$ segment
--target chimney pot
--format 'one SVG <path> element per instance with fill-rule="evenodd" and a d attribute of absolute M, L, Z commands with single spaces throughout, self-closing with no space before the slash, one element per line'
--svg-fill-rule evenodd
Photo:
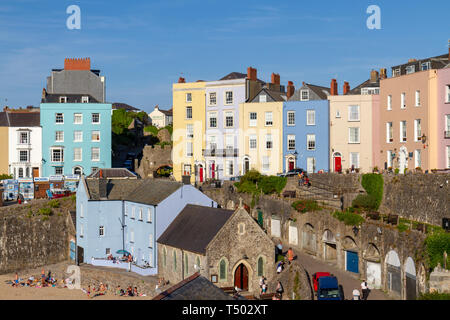
<path fill-rule="evenodd" d="M 374 83 L 378 81 L 379 77 L 378 71 L 374 70 L 372 70 L 370 74 L 370 82 Z"/>
<path fill-rule="evenodd" d="M 345 95 L 349 93 L 350 89 L 350 87 L 349 83 L 345 81 L 344 83 L 343 90 L 343 95 Z"/>
<path fill-rule="evenodd" d="M 247 78 L 250 80 L 256 81 L 257 79 L 257 69 L 250 67 L 248 67 L 247 70 Z"/>
<path fill-rule="evenodd" d="M 76 59 L 78 58 L 67 58 L 65 59 L 64 68 L 66 70 L 90 70 L 91 68 L 90 58 Z"/>
<path fill-rule="evenodd" d="M 286 94 L 288 100 L 292 95 L 293 97 L 294 91 L 295 93 L 295 88 L 293 83 L 292 81 L 288 81 L 287 91 Z"/>
<path fill-rule="evenodd" d="M 179 77 L 178 82 L 179 83 L 185 83 L 185 78 L 181 77 Z"/>
<path fill-rule="evenodd" d="M 332 79 L 331 81 L 330 90 L 330 95 L 338 95 L 338 85 L 336 79 Z"/>

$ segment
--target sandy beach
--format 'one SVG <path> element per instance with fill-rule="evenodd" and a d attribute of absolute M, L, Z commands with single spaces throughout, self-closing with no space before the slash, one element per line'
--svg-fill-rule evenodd
<path fill-rule="evenodd" d="M 14 280 L 15 273 L 6 274 L 0 275 L 0 300 L 149 300 L 158 294 L 154 290 L 158 281 L 156 277 L 143 277 L 120 269 L 97 267 L 86 265 L 80 265 L 82 288 L 86 289 L 88 285 L 98 287 L 101 282 L 108 285 L 109 289 L 106 294 L 107 295 L 90 298 L 81 289 L 72 289 L 56 287 L 46 287 L 42 288 L 28 287 L 23 286 L 19 287 L 13 287 L 5 282 Z M 66 272 L 69 263 L 60 263 L 58 264 L 43 267 L 46 273 L 51 270 L 53 275 L 58 281 L 69 276 Z M 114 294 L 118 284 L 123 290 L 129 286 L 138 287 L 138 291 L 147 295 L 145 296 L 132 297 L 118 296 Z M 35 277 L 40 277 L 42 267 L 33 269 L 20 271 L 18 273 L 20 279 L 27 279 L 32 275 Z"/>

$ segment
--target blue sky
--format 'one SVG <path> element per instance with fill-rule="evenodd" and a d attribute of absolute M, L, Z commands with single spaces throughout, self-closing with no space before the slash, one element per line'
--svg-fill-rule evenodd
<path fill-rule="evenodd" d="M 42 89 L 52 68 L 62 68 L 66 57 L 91 57 L 92 68 L 100 69 L 107 79 L 107 101 L 112 102 L 124 102 L 150 112 L 156 104 L 165 109 L 172 106 L 171 85 L 182 75 L 187 81 L 216 80 L 233 71 L 245 73 L 249 65 L 258 69 L 258 78 L 269 82 L 271 72 L 279 73 L 283 84 L 290 80 L 298 87 L 303 81 L 329 87 L 331 77 L 337 77 L 341 93 L 343 81 L 350 81 L 351 88 L 368 79 L 371 68 L 387 67 L 389 76 L 391 66 L 406 62 L 410 58 L 423 58 L 448 52 L 447 42 L 450 38 L 450 1 L 403 1 L 354 0 L 322 1 L 287 0 L 283 1 L 248 0 L 233 1 L 203 0 L 149 0 L 145 1 L 87 0 L 0 0 L 0 106 L 16 107 L 30 105 L 39 105 Z M 370 30 L 366 27 L 367 7 L 373 3 L 381 8 L 381 30 Z M 66 8 L 74 3 L 81 8 L 81 30 L 68 30 Z"/>

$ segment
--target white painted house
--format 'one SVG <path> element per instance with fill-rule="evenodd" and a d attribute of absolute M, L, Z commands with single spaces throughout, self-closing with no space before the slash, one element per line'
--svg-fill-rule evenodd
<path fill-rule="evenodd" d="M 166 126 L 172 124 L 173 120 L 173 116 L 172 109 L 168 110 L 161 110 L 157 104 L 154 109 L 149 115 L 152 121 L 152 125 L 157 126 L 155 127 L 161 128 Z"/>
<path fill-rule="evenodd" d="M 40 112 L 6 112 L 8 122 L 9 148 L 9 172 L 13 177 L 14 179 L 28 177 L 40 177 L 42 170 L 42 129 L 40 126 Z"/>

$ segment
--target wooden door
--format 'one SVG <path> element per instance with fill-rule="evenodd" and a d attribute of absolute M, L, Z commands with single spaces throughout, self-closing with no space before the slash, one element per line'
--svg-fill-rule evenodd
<path fill-rule="evenodd" d="M 199 181 L 202 182 L 203 182 L 203 168 L 204 167 L 200 166 L 199 171 Z"/>
<path fill-rule="evenodd" d="M 289 171 L 295 170 L 294 169 L 294 161 L 293 160 L 289 160 Z"/>
<path fill-rule="evenodd" d="M 335 172 L 341 172 L 342 170 L 341 157 L 339 156 L 334 158 L 334 164 Z"/>
<path fill-rule="evenodd" d="M 40 177 L 39 172 L 39 168 L 33 167 L 32 170 L 32 174 L 33 178 L 36 177 Z"/>
<path fill-rule="evenodd" d="M 235 272 L 234 279 L 235 279 L 234 283 L 235 287 L 237 287 L 243 290 L 244 291 L 248 291 L 248 271 L 244 264 L 240 264 L 237 268 Z"/>

